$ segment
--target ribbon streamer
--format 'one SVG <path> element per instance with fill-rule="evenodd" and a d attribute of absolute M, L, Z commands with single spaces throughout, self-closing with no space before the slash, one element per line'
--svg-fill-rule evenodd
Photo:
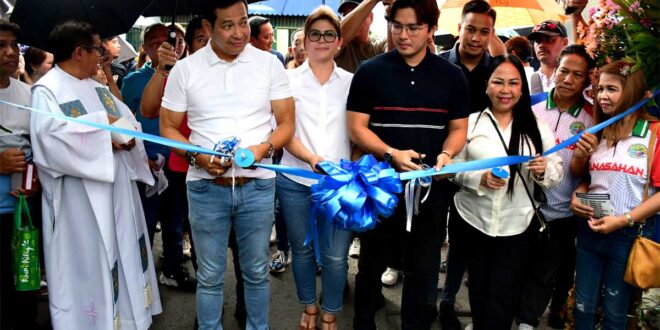
<path fill-rule="evenodd" d="M 421 192 L 422 187 L 428 188 L 424 197 L 422 198 L 421 203 L 424 203 L 430 194 L 432 181 L 432 177 L 422 177 L 420 178 L 412 179 L 405 185 L 404 194 L 406 209 L 406 231 L 411 233 L 412 225 L 412 216 L 419 214 L 419 208 Z M 424 164 L 421 166 L 425 169 L 430 169 L 428 165 Z"/>
<path fill-rule="evenodd" d="M 101 129 L 122 134 L 158 144 L 187 151 L 195 152 L 219 156 L 231 157 L 231 154 L 227 154 L 211 150 L 194 145 L 173 140 L 154 135 L 149 134 L 134 130 L 126 129 L 105 124 L 85 120 L 79 118 L 69 117 L 63 114 L 50 112 L 14 103 L 0 99 L 0 103 L 6 104 L 12 106 L 22 109 L 56 118 L 61 120 L 74 122 Z"/>

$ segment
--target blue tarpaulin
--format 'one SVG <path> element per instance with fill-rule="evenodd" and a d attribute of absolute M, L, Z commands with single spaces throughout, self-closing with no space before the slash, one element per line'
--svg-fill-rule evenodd
<path fill-rule="evenodd" d="M 341 0 L 267 0 L 254 3 L 250 5 L 249 15 L 290 16 L 308 16 L 314 9 L 323 4 L 328 6 L 336 12 Z"/>

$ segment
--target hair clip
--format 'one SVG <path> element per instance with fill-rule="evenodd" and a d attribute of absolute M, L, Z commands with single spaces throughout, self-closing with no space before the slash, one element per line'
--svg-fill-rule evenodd
<path fill-rule="evenodd" d="M 629 65 L 624 65 L 620 70 L 620 74 L 625 77 L 630 74 L 631 66 Z"/>

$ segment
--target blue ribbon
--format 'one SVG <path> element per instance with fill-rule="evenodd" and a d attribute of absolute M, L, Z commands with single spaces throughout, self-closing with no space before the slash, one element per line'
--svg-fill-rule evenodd
<path fill-rule="evenodd" d="M 63 114 L 46 111 L 2 100 L 0 100 L 0 103 L 2 103 L 22 109 L 56 118 L 62 120 L 74 122 L 101 129 L 122 134 L 158 144 L 187 151 L 195 152 L 219 156 L 231 157 L 231 154 L 227 154 L 204 148 L 190 144 L 177 141 L 137 131 L 94 122 L 78 118 L 70 117 Z"/>
<path fill-rule="evenodd" d="M 438 171 L 433 168 L 402 173 L 398 173 L 385 162 L 378 162 L 372 155 L 366 155 L 356 162 L 342 161 L 338 164 L 324 161 L 318 165 L 328 175 L 323 175 L 307 170 L 279 165 L 261 164 L 240 164 L 247 166 L 252 165 L 274 171 L 319 180 L 311 188 L 313 205 L 310 220 L 312 228 L 305 241 L 305 245 L 318 240 L 317 217 L 323 217 L 328 225 L 332 224 L 337 229 L 362 232 L 371 229 L 375 226 L 379 216 L 388 217 L 393 213 L 398 201 L 396 194 L 402 192 L 402 180 L 428 179 L 432 176 L 493 168 L 518 164 L 527 162 L 534 157 L 519 155 L 478 160 L 460 163 L 448 164 Z M 126 135 L 159 144 L 188 151 L 227 157 L 232 157 L 234 152 L 250 152 L 246 149 L 237 150 L 239 141 L 235 139 L 223 140 L 212 150 L 140 132 L 84 120 L 0 100 L 3 103 L 63 120 L 70 121 Z M 586 132 L 594 134 L 640 108 L 651 99 L 644 99 L 626 111 L 586 130 Z M 546 156 L 576 143 L 584 133 L 584 130 L 543 153 Z M 656 90 L 652 96 L 656 97 L 660 94 L 660 90 Z M 321 259 L 317 250 L 317 259 Z"/>
<path fill-rule="evenodd" d="M 623 118 L 633 113 L 641 108 L 646 103 L 651 100 L 651 98 L 647 98 L 638 102 L 629 109 L 596 125 L 592 126 L 588 128 L 584 131 L 577 133 L 571 137 L 565 140 L 553 147 L 543 153 L 543 157 L 553 153 L 554 153 L 576 143 L 581 137 L 585 131 L 590 133 L 595 134 L 600 131 Z M 653 93 L 653 98 L 657 97 L 660 93 L 660 88 Z"/>

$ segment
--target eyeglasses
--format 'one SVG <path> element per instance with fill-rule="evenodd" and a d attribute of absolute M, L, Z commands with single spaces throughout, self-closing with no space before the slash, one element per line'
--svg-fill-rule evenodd
<path fill-rule="evenodd" d="M 322 32 L 318 30 L 312 30 L 307 33 L 307 36 L 311 42 L 317 42 L 321 40 L 321 37 L 323 37 L 323 40 L 328 43 L 334 42 L 337 39 L 338 35 L 336 32 L 330 30 Z"/>
<path fill-rule="evenodd" d="M 96 50 L 99 56 L 103 56 L 105 52 L 105 48 L 101 46 L 79 46 L 82 48 L 89 50 Z"/>
<path fill-rule="evenodd" d="M 408 24 L 406 25 L 393 21 L 391 23 L 390 21 L 391 32 L 394 34 L 400 34 L 405 29 L 409 36 L 417 36 L 421 30 L 425 27 L 426 24 Z"/>

